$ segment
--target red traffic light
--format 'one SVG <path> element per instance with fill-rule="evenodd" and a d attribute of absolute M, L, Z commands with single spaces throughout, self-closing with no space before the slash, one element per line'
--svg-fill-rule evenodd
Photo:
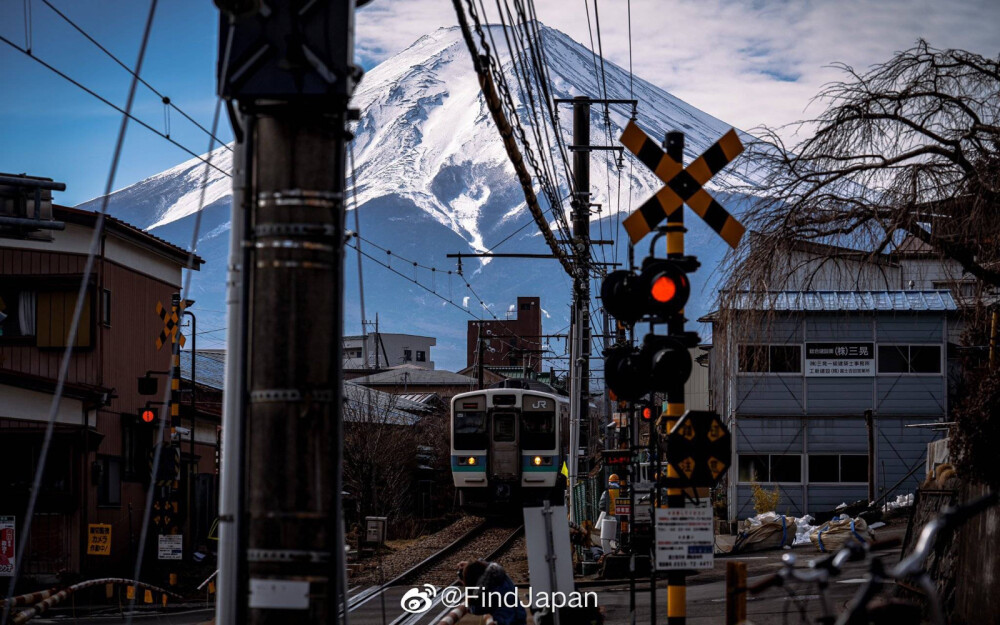
<path fill-rule="evenodd" d="M 651 295 L 654 300 L 661 303 L 666 303 L 673 299 L 677 292 L 677 287 L 673 280 L 666 276 L 661 276 L 655 279 L 651 287 Z"/>
<path fill-rule="evenodd" d="M 646 259 L 640 276 L 640 280 L 647 290 L 648 312 L 654 316 L 664 320 L 682 310 L 687 302 L 690 294 L 690 283 L 686 274 L 679 266 L 670 260 L 658 259 Z"/>
<path fill-rule="evenodd" d="M 148 423 L 152 423 L 156 417 L 155 412 L 151 409 L 146 408 L 141 411 L 140 416 L 143 422 Z"/>
<path fill-rule="evenodd" d="M 652 421 L 654 413 L 653 406 L 647 405 L 642 407 L 641 416 L 642 420 L 647 422 Z"/>

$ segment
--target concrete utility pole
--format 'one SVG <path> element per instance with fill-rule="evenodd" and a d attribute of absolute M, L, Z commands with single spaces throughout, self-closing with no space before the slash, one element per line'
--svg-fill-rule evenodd
<path fill-rule="evenodd" d="M 589 422 L 589 374 L 590 340 L 589 308 L 590 296 L 589 276 L 590 272 L 590 234 L 589 230 L 590 186 L 590 99 L 586 96 L 576 96 L 573 101 L 573 170 L 575 191 L 572 201 L 572 211 L 573 239 L 576 277 L 574 282 L 572 327 L 571 334 L 573 338 L 570 367 L 571 383 L 571 409 L 570 460 L 568 464 L 570 493 L 577 482 L 581 425 Z"/>
<path fill-rule="evenodd" d="M 215 0 L 223 11 L 220 26 L 219 92 L 228 102 L 238 144 L 234 179 L 232 272 L 230 279 L 230 335 L 224 427 L 225 435 L 221 519 L 218 623 L 335 623 L 346 593 L 341 506 L 342 341 L 345 151 L 349 113 L 347 105 L 361 72 L 352 65 L 354 0 L 328 0 L 305 4 L 288 0 L 268 2 L 266 14 L 258 3 L 235 0 Z"/>

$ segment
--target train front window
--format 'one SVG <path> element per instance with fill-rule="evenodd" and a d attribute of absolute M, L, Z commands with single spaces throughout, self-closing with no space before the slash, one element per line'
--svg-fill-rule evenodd
<path fill-rule="evenodd" d="M 556 448 L 555 423 L 555 412 L 524 412 L 522 416 L 522 448 L 532 450 L 547 450 Z"/>
<path fill-rule="evenodd" d="M 516 439 L 516 424 L 515 415 L 511 413 L 494 413 L 493 418 L 493 438 L 494 442 L 514 442 Z"/>
<path fill-rule="evenodd" d="M 487 448 L 486 416 L 485 412 L 456 412 L 454 420 L 454 447 L 458 450 L 481 450 Z"/>

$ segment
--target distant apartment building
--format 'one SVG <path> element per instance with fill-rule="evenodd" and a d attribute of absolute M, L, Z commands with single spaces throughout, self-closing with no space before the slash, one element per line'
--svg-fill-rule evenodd
<path fill-rule="evenodd" d="M 345 336 L 343 340 L 343 368 L 349 370 L 384 369 L 401 365 L 410 365 L 423 369 L 432 370 L 436 367 L 431 356 L 431 348 L 436 345 L 436 338 L 424 336 L 405 334 L 376 332 L 363 336 Z M 364 360 L 367 356 L 367 366 Z"/>
<path fill-rule="evenodd" d="M 476 320 L 467 322 L 467 365 L 471 367 L 478 364 L 481 356 L 483 366 L 516 367 L 540 373 L 543 359 L 542 314 L 539 297 L 517 297 L 513 318 L 480 321 Z"/>
<path fill-rule="evenodd" d="M 139 413 L 151 397 L 138 394 L 137 378 L 170 368 L 170 346 L 158 350 L 155 342 L 165 324 L 155 311 L 158 301 L 168 307 L 182 284 L 182 270 L 190 260 L 186 251 L 113 217 L 106 217 L 89 277 L 82 280 L 98 217 L 97 213 L 52 205 L 51 191 L 66 188 L 50 179 L 0 174 L 0 494 L 0 516 L 13 516 L 18 541 L 25 529 L 25 515 L 51 409 L 54 409 L 54 431 L 20 575 L 25 582 L 52 583 L 57 572 L 124 574 L 134 556 L 150 477 L 149 453 L 156 442 L 152 425 L 141 422 Z M 87 555 L 88 528 L 97 527 L 111 531 L 108 555 Z M 53 403 L 61 364 L 67 347 L 71 348 L 64 389 L 58 402 Z M 82 282 L 83 292 L 82 312 L 75 337 L 69 333 Z M 185 446 L 183 461 L 187 466 L 198 461 Z M 211 471 L 211 454 L 204 461 L 196 471 Z M 158 388 L 164 389 L 170 382 L 161 375 Z M 203 261 L 195 255 L 192 268 L 198 269 Z"/>

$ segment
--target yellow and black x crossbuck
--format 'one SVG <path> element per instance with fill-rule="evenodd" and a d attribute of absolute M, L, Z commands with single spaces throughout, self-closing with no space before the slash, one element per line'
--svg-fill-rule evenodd
<path fill-rule="evenodd" d="M 665 183 L 664 187 L 624 220 L 623 224 L 633 244 L 639 241 L 662 221 L 686 203 L 718 234 L 732 247 L 736 248 L 745 231 L 744 227 L 715 200 L 703 187 L 705 183 L 743 151 L 743 146 L 734 128 L 728 132 L 686 168 L 665 153 L 634 121 L 629 121 L 619 141 Z"/>
<path fill-rule="evenodd" d="M 178 314 L 185 308 L 185 304 L 183 300 L 179 308 L 174 308 L 169 311 L 163 306 L 161 302 L 157 302 L 156 309 L 156 313 L 164 323 L 164 326 L 156 340 L 156 347 L 158 351 L 161 347 L 169 341 L 174 342 L 179 342 L 181 347 L 185 345 L 186 339 L 179 329 L 180 326 Z"/>

